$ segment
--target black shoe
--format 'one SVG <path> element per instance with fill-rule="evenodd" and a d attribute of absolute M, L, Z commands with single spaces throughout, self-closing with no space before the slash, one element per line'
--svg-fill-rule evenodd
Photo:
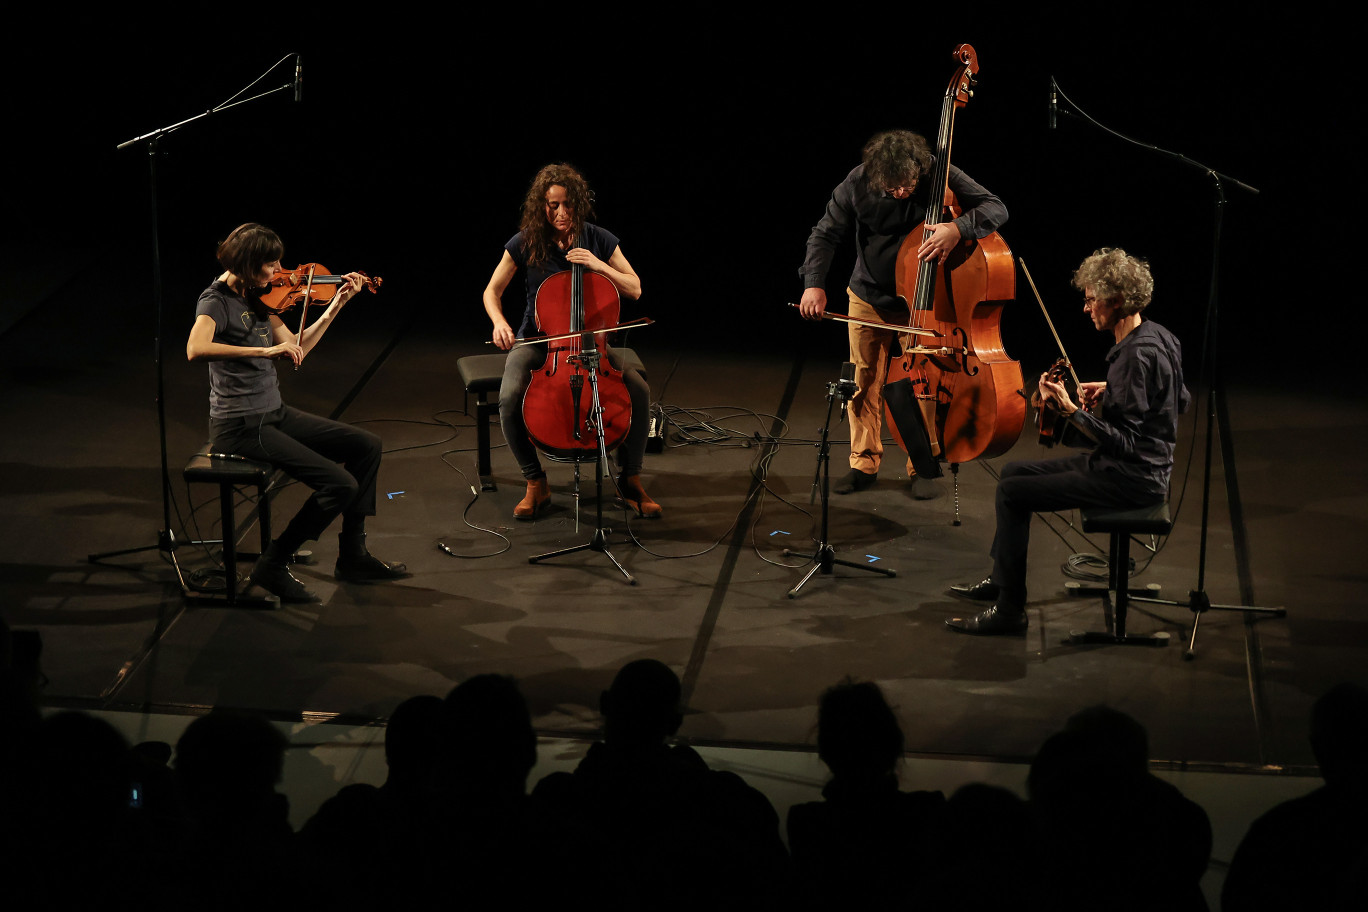
<path fill-rule="evenodd" d="M 375 557 L 367 551 L 360 554 L 347 557 L 339 556 L 335 566 L 335 577 L 340 580 L 354 582 L 396 580 L 410 577 L 405 564 L 387 562 Z"/>
<path fill-rule="evenodd" d="M 832 489 L 835 494 L 844 495 L 869 488 L 877 481 L 877 473 L 866 473 L 857 469 L 851 469 L 846 475 L 839 479 Z"/>
<path fill-rule="evenodd" d="M 1000 587 L 992 581 L 991 576 L 976 584 L 968 585 L 959 585 L 950 587 L 949 593 L 954 596 L 973 601 L 996 602 L 1000 592 Z"/>
<path fill-rule="evenodd" d="M 1023 607 L 1005 604 L 1000 602 L 972 617 L 947 619 L 945 623 L 952 630 L 966 634 L 982 636 L 1003 635 L 1024 635 L 1028 626 L 1028 620 Z"/>
<path fill-rule="evenodd" d="M 250 576 L 251 582 L 288 603 L 313 603 L 322 600 L 289 572 L 288 565 L 273 561 L 264 556 L 256 562 Z"/>

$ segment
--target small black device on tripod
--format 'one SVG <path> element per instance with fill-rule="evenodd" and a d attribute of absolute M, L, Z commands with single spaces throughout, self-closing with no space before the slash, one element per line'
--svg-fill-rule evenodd
<path fill-rule="evenodd" d="M 816 550 L 813 554 L 801 554 L 790 549 L 783 549 L 784 556 L 794 555 L 808 558 L 813 564 L 800 581 L 787 592 L 789 598 L 796 598 L 802 587 L 817 573 L 832 575 L 834 564 L 895 577 L 896 571 L 837 558 L 834 549 L 829 542 L 829 430 L 836 402 L 840 401 L 841 417 L 843 421 L 848 402 L 857 389 L 854 379 L 855 368 L 853 362 L 843 362 L 841 379 L 829 382 L 827 396 L 828 408 L 825 422 L 821 430 L 818 459 L 814 479 L 814 487 L 821 494 L 821 528 Z"/>

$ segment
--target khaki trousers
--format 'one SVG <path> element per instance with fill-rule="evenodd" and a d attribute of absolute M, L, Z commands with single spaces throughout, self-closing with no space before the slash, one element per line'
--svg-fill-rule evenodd
<path fill-rule="evenodd" d="M 850 467 L 869 474 L 877 474 L 883 456 L 882 423 L 884 408 L 883 391 L 892 352 L 898 336 L 894 332 L 851 323 L 848 327 L 850 359 L 855 366 L 856 393 L 849 402 L 847 412 L 851 435 Z M 856 319 L 884 322 L 886 318 L 848 288 L 849 316 Z M 909 478 L 915 472 L 909 459 L 906 466 Z"/>

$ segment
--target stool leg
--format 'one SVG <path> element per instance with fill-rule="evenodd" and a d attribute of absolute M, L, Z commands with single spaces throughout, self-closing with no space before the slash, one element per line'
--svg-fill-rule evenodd
<path fill-rule="evenodd" d="M 268 483 L 264 483 L 258 487 L 258 515 L 260 535 L 260 553 L 265 554 L 269 547 L 271 540 L 271 511 L 269 498 L 267 494 Z"/>
<path fill-rule="evenodd" d="M 482 491 L 493 491 L 498 489 L 492 479 L 491 456 L 491 442 L 489 426 L 490 417 L 499 413 L 498 402 L 491 403 L 487 401 L 487 393 L 483 391 L 477 394 L 476 420 L 477 440 L 477 470 L 480 477 L 480 486 Z"/>
<path fill-rule="evenodd" d="M 1129 553 L 1130 537 L 1127 533 L 1116 532 L 1112 534 L 1110 574 L 1112 578 L 1112 588 L 1114 603 L 1115 633 L 1118 638 L 1126 637 L 1126 615 L 1129 598 Z"/>
<path fill-rule="evenodd" d="M 233 499 L 234 493 L 233 485 L 229 483 L 221 483 L 220 488 L 222 534 L 222 552 L 225 575 L 227 602 L 231 605 L 235 604 L 237 599 L 237 565 L 235 544 L 234 513 Z"/>

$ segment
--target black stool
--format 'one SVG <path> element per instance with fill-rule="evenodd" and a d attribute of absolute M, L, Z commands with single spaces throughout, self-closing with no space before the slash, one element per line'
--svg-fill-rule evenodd
<path fill-rule="evenodd" d="M 1089 533 L 1110 533 L 1107 587 L 1087 586 L 1072 582 L 1065 584 L 1069 595 L 1103 594 L 1105 598 L 1107 631 L 1072 632 L 1068 640 L 1072 643 L 1105 643 L 1160 646 L 1167 644 L 1170 635 L 1163 631 L 1150 636 L 1126 634 L 1126 610 L 1133 596 L 1151 597 L 1158 594 L 1160 587 L 1154 583 L 1142 589 L 1134 589 L 1129 586 L 1131 536 L 1137 534 L 1166 535 L 1171 532 L 1172 524 L 1167 502 L 1136 508 L 1113 508 L 1091 507 L 1081 509 L 1083 531 Z"/>
<path fill-rule="evenodd" d="M 477 466 L 482 491 L 495 491 L 497 487 L 492 477 L 489 418 L 499 413 L 498 395 L 506 361 L 506 353 L 467 356 L 458 359 L 457 367 L 462 379 L 466 396 L 463 405 L 463 414 L 470 415 L 468 396 L 473 393 L 476 398 Z M 635 352 L 629 348 L 615 347 L 611 350 L 618 356 L 624 370 L 636 369 L 646 378 L 645 366 Z M 494 401 L 489 401 L 490 392 L 494 393 Z"/>
<path fill-rule="evenodd" d="M 235 487 L 255 486 L 258 492 L 257 505 L 261 551 L 254 554 L 243 552 L 242 557 L 259 557 L 271 541 L 270 505 L 267 490 L 274 473 L 273 467 L 269 464 L 238 456 L 214 453 L 207 443 L 202 451 L 193 456 L 183 473 L 186 483 L 218 484 L 220 492 L 222 539 L 190 542 L 194 545 L 221 544 L 226 586 L 226 604 L 231 607 L 272 609 L 280 607 L 276 596 L 244 596 L 238 591 L 237 568 L 238 553 L 234 541 L 236 527 L 235 514 Z M 187 598 L 201 604 L 224 604 L 223 600 L 207 595 L 187 593 Z"/>

